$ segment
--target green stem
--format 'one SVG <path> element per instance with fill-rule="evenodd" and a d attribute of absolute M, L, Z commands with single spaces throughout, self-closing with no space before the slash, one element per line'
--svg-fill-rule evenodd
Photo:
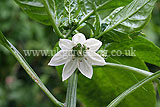
<path fill-rule="evenodd" d="M 134 85 L 130 88 L 125 91 L 110 103 L 107 107 L 113 107 L 117 106 L 120 102 L 130 94 L 136 90 L 136 89 L 140 87 L 146 83 L 154 80 L 155 79 L 159 78 L 160 76 L 160 71 L 157 71 L 157 72 L 147 77 L 136 84 Z"/>
<path fill-rule="evenodd" d="M 140 69 L 128 66 L 119 64 L 111 63 L 106 63 L 107 66 L 117 67 L 122 68 L 127 70 L 131 70 L 132 71 L 140 74 L 145 76 L 149 76 L 153 74 L 153 73 Z"/>
<path fill-rule="evenodd" d="M 88 13 L 88 14 L 84 16 L 85 17 L 81 19 L 79 23 L 80 26 L 84 21 L 85 21 L 92 15 L 94 14 L 95 10 L 92 10 L 92 11 Z"/>
<path fill-rule="evenodd" d="M 93 10 L 90 12 L 82 19 L 81 20 L 79 23 L 80 26 L 84 21 L 85 21 L 92 15 L 97 11 L 103 7 L 104 6 L 111 1 L 113 0 L 107 0 L 106 2 L 101 5 L 100 5 L 94 10 Z"/>
<path fill-rule="evenodd" d="M 67 33 L 65 38 L 68 38 L 76 28 L 79 28 L 75 26 L 73 27 L 72 27 L 70 31 Z"/>
<path fill-rule="evenodd" d="M 55 17 L 53 11 L 51 10 L 53 10 L 50 6 L 48 0 L 43 0 L 44 5 L 48 14 L 50 17 L 52 25 L 54 29 L 54 30 L 59 37 L 64 38 L 64 37 L 60 31 L 56 24 L 55 18 L 53 17 Z"/>
<path fill-rule="evenodd" d="M 97 11 L 100 10 L 101 6 L 102 7 L 111 1 L 113 0 L 107 0 L 106 2 L 99 6 L 94 10 L 91 11 L 86 15 L 82 18 L 77 26 L 72 28 L 66 36 L 66 38 L 71 35 L 74 30 L 76 29 L 84 22 L 92 15 Z"/>
<path fill-rule="evenodd" d="M 76 107 L 76 97 L 77 85 L 78 77 L 77 72 L 74 72 L 70 78 L 69 77 L 68 84 L 67 93 L 65 107 Z"/>
<path fill-rule="evenodd" d="M 37 75 L 29 65 L 23 57 L 15 47 L 8 41 L 7 42 L 4 46 L 8 49 L 17 60 L 25 70 L 27 73 L 32 79 L 44 92 L 51 100 L 52 102 L 59 106 L 63 107 L 64 105 L 64 104 L 58 101 L 50 92 L 45 86 Z"/>

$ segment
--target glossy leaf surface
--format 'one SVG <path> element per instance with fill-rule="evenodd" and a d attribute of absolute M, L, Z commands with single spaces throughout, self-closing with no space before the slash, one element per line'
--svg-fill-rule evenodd
<path fill-rule="evenodd" d="M 150 41 L 144 38 L 145 37 L 137 36 L 136 36 L 132 38 L 133 39 L 122 41 L 124 42 L 116 42 L 112 43 L 106 47 L 106 50 L 108 50 L 108 54 L 110 55 L 112 51 L 113 56 L 114 55 L 116 54 L 113 51 L 114 49 L 116 53 L 118 49 L 123 54 L 129 56 L 134 56 L 138 57 L 146 62 L 159 66 L 160 66 L 160 49 Z"/>
<path fill-rule="evenodd" d="M 86 107 L 91 107 L 89 106 L 96 107 L 102 107 L 106 106 L 115 98 L 124 91 L 139 81 L 144 78 L 144 77 L 140 75 L 134 74 L 128 70 L 127 72 L 125 69 L 121 69 L 117 67 L 114 67 L 106 66 L 104 67 L 95 67 L 94 70 L 94 75 L 92 79 L 93 80 L 90 80 L 86 78 L 81 75 L 79 75 L 78 94 L 79 98 L 86 104 Z M 135 107 L 135 104 L 137 107 L 148 106 L 146 107 L 151 107 L 155 106 L 156 97 L 155 94 L 153 86 L 153 85 L 151 82 L 149 83 L 143 87 L 136 90 L 137 91 L 131 94 L 122 101 L 118 106 L 119 107 Z M 122 58 L 118 57 L 113 59 L 116 60 L 120 63 L 122 64 L 129 65 L 143 69 L 147 69 L 144 63 L 140 60 L 136 58 L 130 57 L 124 57 Z"/>
<path fill-rule="evenodd" d="M 131 72 L 133 71 L 127 70 L 122 68 L 109 66 L 107 65 L 108 66 L 100 67 L 94 67 L 94 71 L 93 76 L 91 80 L 86 78 L 80 72 L 78 78 L 78 99 L 80 99 L 86 106 L 87 107 L 101 107 L 106 106 L 115 98 L 124 91 L 130 87 L 144 78 L 146 78 L 145 77 L 136 73 Z M 154 104 L 155 106 L 156 97 L 155 92 L 153 86 L 154 85 L 150 82 L 143 87 L 136 90 L 136 92 L 128 96 L 119 106 L 119 107 L 123 107 L 127 106 L 131 107 L 135 107 L 135 103 L 138 107 L 145 105 L 148 107 L 153 107 Z M 142 60 L 139 59 L 135 57 L 115 57 L 108 59 L 107 63 L 108 62 L 112 62 L 127 65 L 139 68 L 140 69 L 148 70 L 148 69 Z M 59 66 L 61 67 L 56 67 L 61 77 L 61 73 L 63 66 Z"/>
<path fill-rule="evenodd" d="M 124 7 L 120 7 L 113 11 L 109 16 L 104 19 L 102 23 L 105 25 L 103 29 L 105 29 L 99 36 L 100 38 L 103 34 L 103 36 L 117 36 L 126 35 L 130 35 L 141 30 L 148 22 L 150 19 L 150 15 L 153 9 L 154 5 L 157 0 L 133 0 L 130 4 Z"/>
<path fill-rule="evenodd" d="M 29 17 L 43 24 L 47 25 L 51 25 L 50 19 L 48 14 L 47 13 L 47 12 L 42 1 L 43 0 L 15 0 L 15 1 L 22 9 Z M 57 11 L 58 12 L 60 13 L 62 9 L 63 0 L 49 0 L 51 6 L 55 15 L 56 18 Z M 58 23 L 58 20 L 57 21 Z"/>

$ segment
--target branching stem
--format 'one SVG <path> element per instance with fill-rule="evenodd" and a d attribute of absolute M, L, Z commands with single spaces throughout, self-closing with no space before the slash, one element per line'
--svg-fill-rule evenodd
<path fill-rule="evenodd" d="M 88 18 L 96 12 L 94 11 L 97 11 L 102 7 L 111 1 L 113 0 L 107 0 L 106 2 L 99 6 L 94 10 L 91 11 L 86 15 L 82 18 L 77 26 L 72 28 L 66 36 L 66 38 L 71 35 L 74 30 L 76 29 L 83 23 L 88 19 L 90 19 Z"/>

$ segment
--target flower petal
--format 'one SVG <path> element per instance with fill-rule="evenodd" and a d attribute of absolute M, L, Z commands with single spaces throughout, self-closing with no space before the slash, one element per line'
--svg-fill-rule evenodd
<path fill-rule="evenodd" d="M 54 55 L 48 64 L 48 65 L 53 66 L 58 66 L 64 64 L 69 60 L 71 60 L 71 57 L 68 52 L 70 51 L 66 51 L 60 50 L 59 52 Z"/>
<path fill-rule="evenodd" d="M 85 57 L 92 65 L 106 65 L 106 63 L 103 57 L 102 57 L 98 54 L 92 51 L 87 51 Z"/>
<path fill-rule="evenodd" d="M 69 50 L 73 48 L 73 42 L 71 40 L 67 39 L 60 39 L 59 43 L 59 47 L 63 50 Z"/>
<path fill-rule="evenodd" d="M 64 65 L 62 76 L 62 81 L 63 81 L 67 79 L 71 76 L 76 69 L 77 67 L 77 59 L 72 60 L 74 59 L 71 60 Z"/>
<path fill-rule="evenodd" d="M 90 50 L 95 51 L 96 51 L 101 47 L 102 43 L 102 42 L 96 39 L 92 38 L 88 39 L 87 39 L 85 43 L 84 43 L 86 47 L 88 47 Z"/>
<path fill-rule="evenodd" d="M 72 39 L 72 43 L 73 41 L 74 45 L 77 45 L 79 43 L 84 44 L 84 43 L 86 40 L 85 36 L 81 33 L 77 33 L 79 34 L 75 34 Z"/>
<path fill-rule="evenodd" d="M 81 59 L 78 63 L 78 68 L 81 73 L 85 76 L 91 79 L 93 74 L 93 69 L 91 64 L 89 63 L 83 58 L 84 59 Z"/>

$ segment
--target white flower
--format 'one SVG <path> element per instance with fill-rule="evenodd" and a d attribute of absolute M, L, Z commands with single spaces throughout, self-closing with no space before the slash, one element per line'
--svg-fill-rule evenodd
<path fill-rule="evenodd" d="M 105 60 L 98 54 L 95 52 L 101 47 L 102 43 L 102 42 L 96 39 L 92 38 L 86 40 L 85 36 L 81 33 L 77 33 L 79 34 L 74 35 L 72 39 L 72 41 L 67 39 L 60 39 L 59 44 L 59 48 L 60 46 L 61 50 L 53 56 L 48 65 L 53 66 L 58 66 L 64 64 L 65 64 L 63 70 L 62 77 L 63 81 L 69 78 L 77 68 L 78 68 L 81 73 L 85 76 L 91 79 L 91 78 L 93 74 L 93 70 L 92 65 L 100 65 L 102 66 L 106 64 Z"/>

